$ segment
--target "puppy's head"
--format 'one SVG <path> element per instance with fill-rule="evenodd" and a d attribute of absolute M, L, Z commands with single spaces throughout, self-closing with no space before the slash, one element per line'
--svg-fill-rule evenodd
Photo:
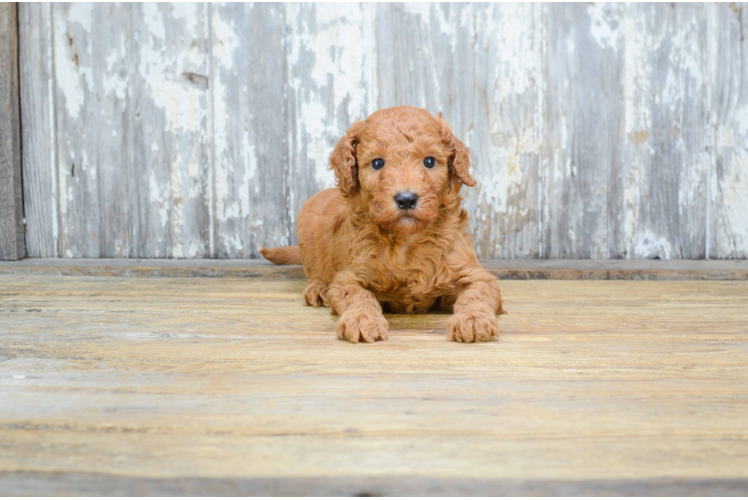
<path fill-rule="evenodd" d="M 469 172 L 470 163 L 468 148 L 452 134 L 450 127 L 440 116 L 436 118 L 426 111 L 418 108 L 404 106 L 377 111 L 363 121 L 355 122 L 336 146 L 330 157 L 330 164 L 335 173 L 338 186 L 347 198 L 382 228 L 400 235 L 414 234 L 424 229 L 436 220 L 447 201 L 456 200 L 462 183 L 472 187 L 476 183 Z"/>

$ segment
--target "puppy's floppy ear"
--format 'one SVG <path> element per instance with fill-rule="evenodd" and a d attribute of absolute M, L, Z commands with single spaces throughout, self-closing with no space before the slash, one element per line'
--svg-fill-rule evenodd
<path fill-rule="evenodd" d="M 447 147 L 450 152 L 449 164 L 450 174 L 455 176 L 464 184 L 470 186 L 474 186 L 476 182 L 469 172 L 470 164 L 469 150 L 462 142 L 453 135 L 449 126 L 439 112 L 439 119 L 441 123 L 442 129 L 441 135 L 442 141 Z"/>
<path fill-rule="evenodd" d="M 336 183 L 345 196 L 351 195 L 358 189 L 358 166 L 356 154 L 356 145 L 358 141 L 358 135 L 363 128 L 364 121 L 356 121 L 347 131 L 345 135 L 340 139 L 331 154 L 329 160 L 330 167 L 334 172 L 336 179 Z"/>

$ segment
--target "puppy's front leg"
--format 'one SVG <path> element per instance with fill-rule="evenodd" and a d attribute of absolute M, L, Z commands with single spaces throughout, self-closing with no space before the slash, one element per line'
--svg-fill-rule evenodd
<path fill-rule="evenodd" d="M 483 269 L 476 269 L 465 279 L 460 280 L 470 282 L 459 293 L 454 305 L 454 314 L 448 321 L 446 333 L 448 341 L 469 342 L 482 342 L 498 336 L 498 328 L 497 315 L 502 313 L 500 290 L 496 278 Z"/>
<path fill-rule="evenodd" d="M 369 342 L 387 339 L 388 324 L 382 313 L 382 307 L 372 292 L 362 287 L 355 279 L 353 274 L 348 271 L 341 271 L 336 277 L 328 292 L 327 298 L 333 313 L 340 316 L 336 324 L 336 331 L 339 339 L 347 339 L 355 344 L 360 341 Z"/>

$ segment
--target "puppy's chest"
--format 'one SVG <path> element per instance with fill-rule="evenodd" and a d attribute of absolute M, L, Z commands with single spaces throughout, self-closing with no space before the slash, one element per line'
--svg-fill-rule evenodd
<path fill-rule="evenodd" d="M 369 283 L 369 287 L 375 294 L 380 302 L 387 304 L 393 312 L 423 312 L 431 308 L 439 297 L 449 294 L 453 287 L 451 276 L 443 261 L 433 256 L 425 256 L 416 254 L 392 259 L 383 259 L 375 274 L 376 278 Z"/>

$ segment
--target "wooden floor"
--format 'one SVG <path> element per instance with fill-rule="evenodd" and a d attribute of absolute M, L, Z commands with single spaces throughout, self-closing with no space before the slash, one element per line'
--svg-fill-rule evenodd
<path fill-rule="evenodd" d="M 0 494 L 218 494 L 433 494 L 628 494 L 748 494 L 748 281 L 501 281 L 508 315 L 500 317 L 501 340 L 475 346 L 444 341 L 446 315 L 389 315 L 389 341 L 355 345 L 334 339 L 334 317 L 326 310 L 301 307 L 302 280 L 279 275 L 257 279 L 26 275 L 0 274 Z"/>

